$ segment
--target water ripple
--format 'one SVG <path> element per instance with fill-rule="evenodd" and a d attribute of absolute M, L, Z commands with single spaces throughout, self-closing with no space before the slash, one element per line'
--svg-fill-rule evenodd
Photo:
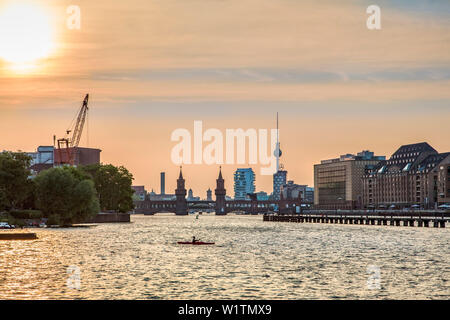
<path fill-rule="evenodd" d="M 39 239 L 34 241 L 0 242 L 0 299 L 269 299 L 449 299 L 449 233 L 447 229 L 341 225 L 276 223 L 262 222 L 261 216 L 202 216 L 197 220 L 193 216 L 179 217 L 164 215 L 150 216 L 132 216 L 131 224 L 101 224 L 91 229 L 37 229 Z M 79 290 L 67 286 L 68 266 L 77 266 L 81 273 Z M 380 286 L 376 289 L 368 289 L 368 266 L 376 266 L 380 272 Z M 216 241 L 216 246 L 180 246 L 175 242 L 190 239 L 194 235 L 206 241 Z"/>

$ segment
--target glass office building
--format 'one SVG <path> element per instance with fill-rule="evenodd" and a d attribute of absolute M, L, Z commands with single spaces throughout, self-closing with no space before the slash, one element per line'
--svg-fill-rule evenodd
<path fill-rule="evenodd" d="M 247 198 L 247 194 L 255 192 L 255 174 L 251 168 L 240 168 L 235 171 L 234 176 L 234 196 L 235 200 L 244 200 Z"/>

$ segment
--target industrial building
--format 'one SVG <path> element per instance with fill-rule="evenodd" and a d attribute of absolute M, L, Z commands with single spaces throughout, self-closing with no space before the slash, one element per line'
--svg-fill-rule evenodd
<path fill-rule="evenodd" d="M 77 114 L 76 121 L 72 122 L 71 127 L 66 130 L 66 137 L 58 139 L 54 136 L 54 146 L 39 146 L 36 152 L 29 152 L 27 153 L 32 159 L 30 168 L 33 174 L 37 174 L 42 171 L 56 166 L 67 165 L 78 166 L 82 165 L 99 164 L 101 149 L 80 147 L 79 145 L 89 108 L 88 109 L 89 94 L 86 94 L 81 107 Z"/>
<path fill-rule="evenodd" d="M 314 207 L 320 209 L 335 209 L 339 208 L 343 209 L 360 208 L 362 205 L 362 195 L 363 185 L 362 179 L 368 168 L 378 165 L 379 162 L 385 160 L 385 156 L 374 156 L 374 153 L 369 151 L 362 151 L 356 155 L 350 154 L 342 155 L 338 158 L 324 160 L 319 164 L 314 165 Z"/>
<path fill-rule="evenodd" d="M 73 147 L 61 150 L 56 148 L 54 155 L 55 163 L 56 165 L 65 164 L 69 163 L 69 157 L 73 158 L 71 159 L 73 166 L 96 164 L 100 164 L 100 154 L 101 150 L 99 149 L 79 147 Z"/>
<path fill-rule="evenodd" d="M 42 171 L 56 166 L 69 163 L 68 156 L 70 152 L 72 159 L 72 165 L 76 166 L 94 164 L 100 164 L 100 149 L 78 147 L 70 148 L 68 154 L 67 150 L 62 151 L 52 146 L 39 146 L 35 152 L 27 152 L 26 154 L 32 158 L 30 169 L 34 175 Z"/>
<path fill-rule="evenodd" d="M 35 175 L 43 170 L 53 167 L 54 163 L 54 147 L 52 146 L 39 146 L 36 151 L 37 152 L 27 152 L 26 154 L 32 158 L 32 160 L 30 164 L 30 169 Z"/>

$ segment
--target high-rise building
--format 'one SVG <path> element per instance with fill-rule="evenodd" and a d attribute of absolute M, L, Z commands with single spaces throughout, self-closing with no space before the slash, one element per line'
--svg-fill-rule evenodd
<path fill-rule="evenodd" d="M 286 184 L 287 180 L 287 171 L 283 170 L 278 170 L 273 176 L 273 189 L 272 198 L 275 200 L 279 200 L 280 198 L 280 194 L 282 186 Z"/>
<path fill-rule="evenodd" d="M 432 208 L 450 201 L 450 182 L 448 177 L 450 172 L 450 152 L 444 153 L 439 153 L 426 142 L 413 144 L 403 145 L 393 154 L 389 160 L 380 162 L 375 166 L 367 168 L 366 173 L 363 177 L 363 203 L 366 208 L 397 208 L 408 207 L 412 205 L 417 205 L 424 208 Z"/>
<path fill-rule="evenodd" d="M 255 192 L 255 174 L 251 168 L 240 168 L 235 171 L 234 178 L 234 198 L 237 200 L 244 200 L 247 198 L 247 194 Z"/>
<path fill-rule="evenodd" d="M 370 166 L 375 166 L 381 161 L 385 160 L 385 156 L 374 156 L 374 153 L 369 151 L 363 151 L 355 155 L 351 154 L 341 155 L 339 158 L 324 160 L 319 164 L 314 165 L 314 204 L 316 208 L 325 209 L 333 209 L 340 208 L 345 209 L 362 207 L 362 178 L 365 174 L 365 170 Z"/>

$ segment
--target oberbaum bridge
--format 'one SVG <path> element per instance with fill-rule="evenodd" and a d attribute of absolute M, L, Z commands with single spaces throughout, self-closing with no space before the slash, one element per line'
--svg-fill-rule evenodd
<path fill-rule="evenodd" d="M 150 215 L 162 212 L 170 212 L 176 215 L 187 215 L 190 210 L 198 211 L 215 209 L 215 215 L 225 215 L 230 212 L 241 212 L 247 214 L 264 214 L 264 221 L 280 222 L 313 223 L 348 224 L 396 226 L 410 226 L 427 227 L 431 226 L 444 228 L 450 219 L 448 214 L 434 212 L 416 211 L 405 213 L 400 212 L 352 210 L 348 211 L 328 210 L 302 210 L 302 205 L 306 204 L 300 197 L 293 199 L 285 199 L 282 192 L 279 200 L 257 200 L 256 194 L 249 194 L 251 200 L 227 200 L 221 169 L 216 180 L 215 201 L 203 200 L 186 200 L 185 180 L 180 167 L 180 172 L 175 192 L 176 200 L 152 200 L 147 196 L 145 200 L 136 202 L 135 213 Z"/>
<path fill-rule="evenodd" d="M 136 202 L 135 213 L 141 213 L 149 215 L 162 212 L 170 212 L 176 215 L 187 215 L 190 210 L 207 210 L 214 209 L 216 215 L 225 215 L 230 212 L 240 211 L 246 214 L 253 214 L 268 213 L 276 207 L 281 208 L 281 212 L 287 214 L 297 212 L 301 206 L 302 202 L 301 197 L 294 199 L 284 199 L 282 193 L 279 200 L 257 200 L 256 194 L 250 194 L 250 200 L 226 200 L 226 190 L 224 186 L 224 181 L 220 167 L 219 171 L 219 175 L 216 181 L 216 187 L 215 192 L 216 200 L 187 200 L 186 197 L 185 179 L 183 177 L 181 167 L 179 177 L 177 180 L 177 188 L 175 192 L 176 199 L 172 200 L 152 200 L 147 196 L 145 200 Z"/>

